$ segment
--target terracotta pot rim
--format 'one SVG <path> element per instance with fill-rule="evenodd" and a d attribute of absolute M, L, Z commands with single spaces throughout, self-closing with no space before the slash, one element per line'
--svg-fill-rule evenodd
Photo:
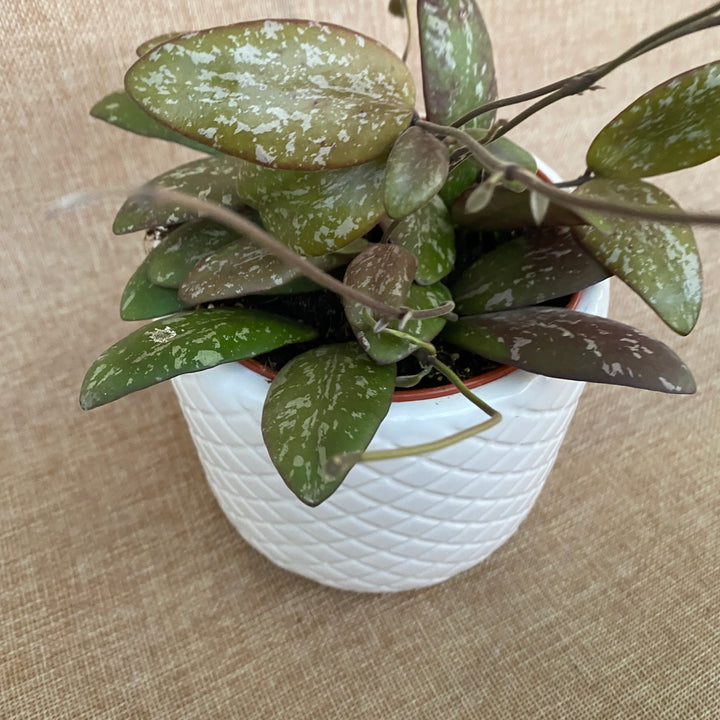
<path fill-rule="evenodd" d="M 398 390 L 393 393 L 392 402 L 407 402 L 439 398 L 454 394 L 459 391 L 452 383 L 431 388 Z M 493 382 L 509 375 L 518 368 L 505 365 L 466 380 L 465 384 L 470 390 Z M 278 372 L 269 369 L 259 361 L 252 358 L 239 361 L 244 367 L 269 380 L 274 379 Z M 577 309 L 583 291 L 581 291 L 572 295 L 566 307 L 571 310 Z"/>

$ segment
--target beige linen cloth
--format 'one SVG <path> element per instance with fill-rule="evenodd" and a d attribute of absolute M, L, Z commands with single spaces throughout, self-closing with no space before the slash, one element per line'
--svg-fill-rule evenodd
<path fill-rule="evenodd" d="M 119 197 L 48 219 L 47 204 L 75 190 L 127 188 L 192 157 L 185 149 L 123 133 L 87 116 L 90 105 L 119 86 L 139 42 L 164 32 L 199 28 L 257 17 L 315 17 L 373 34 L 401 53 L 405 24 L 385 13 L 385 2 L 149 0 L 139 3 L 92 0 L 0 0 L 2 272 L 0 490 L 0 718 L 21 719 L 250 718 L 555 718 L 720 718 L 720 492 L 719 473 L 720 239 L 718 230 L 696 230 L 708 278 L 705 305 L 696 333 L 685 339 L 672 336 L 640 301 L 616 283 L 611 314 L 669 341 L 692 367 L 700 389 L 694 397 L 673 398 L 640 391 L 595 387 L 587 390 L 556 465 L 534 510 L 514 537 L 484 564 L 436 588 L 392 596 L 359 596 L 325 589 L 274 567 L 247 546 L 224 518 L 211 495 L 169 385 L 85 414 L 76 403 L 83 372 L 97 354 L 128 330 L 116 312 L 121 286 L 143 254 L 138 237 L 112 237 L 110 226 Z M 704 5 L 700 0 L 485 0 L 484 11 L 495 42 L 500 88 L 505 95 L 532 88 L 609 59 L 640 37 Z M 603 81 L 604 89 L 559 104 L 519 129 L 515 136 L 569 178 L 582 171 L 585 145 L 605 122 L 645 89 L 683 69 L 718 57 L 720 30 L 683 40 L 630 65 Z M 720 209 L 718 161 L 661 182 L 684 206 Z"/>

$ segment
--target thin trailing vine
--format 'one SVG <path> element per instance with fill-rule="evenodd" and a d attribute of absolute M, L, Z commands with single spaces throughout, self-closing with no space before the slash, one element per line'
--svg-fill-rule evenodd
<path fill-rule="evenodd" d="M 299 270 L 302 274 L 326 288 L 349 300 L 357 302 L 378 313 L 381 317 L 399 319 L 402 326 L 413 319 L 420 320 L 446 316 L 452 313 L 455 304 L 450 300 L 437 307 L 421 310 L 404 307 L 394 307 L 338 280 L 331 275 L 315 266 L 303 257 L 281 243 L 269 233 L 248 219 L 229 208 L 210 202 L 199 197 L 190 196 L 175 190 L 165 188 L 144 186 L 135 192 L 134 197 L 148 198 L 161 203 L 175 203 L 195 211 L 247 236 L 260 246 L 273 253 L 276 257 Z"/>
<path fill-rule="evenodd" d="M 395 448 L 343 454 L 330 458 L 325 466 L 325 473 L 330 478 L 338 477 L 358 462 L 368 463 L 403 458 L 438 451 L 488 430 L 502 421 L 502 415 L 496 410 L 469 390 L 458 375 L 449 367 L 437 358 L 434 346 L 404 333 L 399 333 L 388 328 L 383 331 L 407 339 L 420 347 L 416 354 L 421 363 L 438 371 L 467 399 L 487 415 L 488 419 L 478 424 L 430 442 Z"/>
<path fill-rule="evenodd" d="M 450 137 L 465 146 L 483 167 L 492 174 L 500 173 L 505 180 L 521 182 L 529 189 L 564 207 L 574 210 L 578 209 L 611 214 L 621 217 L 633 218 L 659 222 L 711 225 L 720 225 L 720 213 L 687 212 L 682 210 L 660 209 L 624 203 L 616 203 L 589 197 L 569 194 L 540 178 L 524 168 L 500 160 L 483 144 L 479 142 L 462 130 L 453 126 L 445 126 L 418 119 L 416 125 L 440 137 Z"/>

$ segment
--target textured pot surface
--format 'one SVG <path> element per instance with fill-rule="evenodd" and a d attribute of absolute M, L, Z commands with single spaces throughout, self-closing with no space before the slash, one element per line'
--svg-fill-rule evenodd
<path fill-rule="evenodd" d="M 316 509 L 303 505 L 285 485 L 271 463 L 261 438 L 260 421 L 268 381 L 235 362 L 172 380 L 211 488 L 225 513 L 247 542 L 281 567 L 335 588 L 374 592 L 397 591 L 435 584 L 476 564 L 507 540 L 529 512 L 552 466 L 584 385 L 518 371 L 478 388 L 475 392 L 503 414 L 503 421 L 489 431 L 445 449 L 423 456 L 356 466 L 336 493 Z M 482 421 L 480 411 L 457 393 L 436 399 L 394 403 L 370 448 L 398 447 L 441 437 Z M 577 309 L 601 315 L 607 312 L 608 282 L 586 290 Z"/>

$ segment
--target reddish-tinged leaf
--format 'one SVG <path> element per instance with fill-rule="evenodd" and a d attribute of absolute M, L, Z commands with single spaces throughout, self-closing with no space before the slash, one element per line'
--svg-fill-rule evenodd
<path fill-rule="evenodd" d="M 420 128 L 413 126 L 404 132 L 395 143 L 387 161 L 384 189 L 384 204 L 389 216 L 393 218 L 403 218 L 425 205 L 442 187 L 446 180 L 449 168 L 449 154 L 447 146 L 431 134 Z"/>
<path fill-rule="evenodd" d="M 607 319 L 561 308 L 545 307 L 529 307 L 461 318 L 457 323 L 448 323 L 442 334 L 444 338 L 457 345 L 494 361 L 552 377 L 635 387 L 670 393 L 694 393 L 695 382 L 688 368 L 669 347 L 632 327 Z"/>
<path fill-rule="evenodd" d="M 582 248 L 575 236 L 575 231 L 563 227 L 528 230 L 520 236 L 510 239 L 480 258 L 465 271 L 453 288 L 453 294 L 456 304 L 456 311 L 463 315 L 471 315 L 504 309 L 533 305 L 574 293 L 608 277 L 610 273 Z"/>
<path fill-rule="evenodd" d="M 162 174 L 147 183 L 150 188 L 156 187 L 175 190 L 194 197 L 199 197 L 214 203 L 237 208 L 244 204 L 238 193 L 238 179 L 243 172 L 243 167 L 250 165 L 239 159 L 222 156 L 212 156 L 187 163 Z M 116 234 L 124 234 L 157 226 L 170 227 L 197 217 L 197 212 L 175 203 L 160 203 L 146 196 L 132 196 L 123 204 L 114 221 L 113 230 Z"/>
<path fill-rule="evenodd" d="M 442 124 L 452 123 L 474 108 L 496 98 L 496 84 L 492 49 L 489 35 L 483 19 L 474 0 L 418 0 L 418 18 L 421 52 L 424 94 L 428 120 Z M 495 113 L 487 113 L 474 120 L 473 125 L 490 126 Z"/>
<path fill-rule="evenodd" d="M 234 156 L 271 167 L 304 170 L 345 167 L 363 163 L 387 153 L 398 135 L 409 126 L 413 113 L 415 92 L 410 71 L 391 51 L 373 40 L 345 28 L 306 20 L 257 20 L 182 35 L 164 43 L 139 59 L 126 75 L 126 87 L 131 96 L 153 117 L 189 138 Z"/>
<path fill-rule="evenodd" d="M 372 244 L 352 260 L 345 273 L 344 283 L 361 291 L 393 307 L 399 308 L 404 305 L 414 278 L 417 262 L 414 256 L 404 248 L 391 244 Z M 373 352 L 373 342 L 378 336 L 373 330 L 377 317 L 370 316 L 366 305 L 343 298 L 347 318 L 361 346 L 376 360 L 383 363 L 393 362 L 399 359 L 392 354 L 388 357 L 382 352 L 377 353 Z"/>

